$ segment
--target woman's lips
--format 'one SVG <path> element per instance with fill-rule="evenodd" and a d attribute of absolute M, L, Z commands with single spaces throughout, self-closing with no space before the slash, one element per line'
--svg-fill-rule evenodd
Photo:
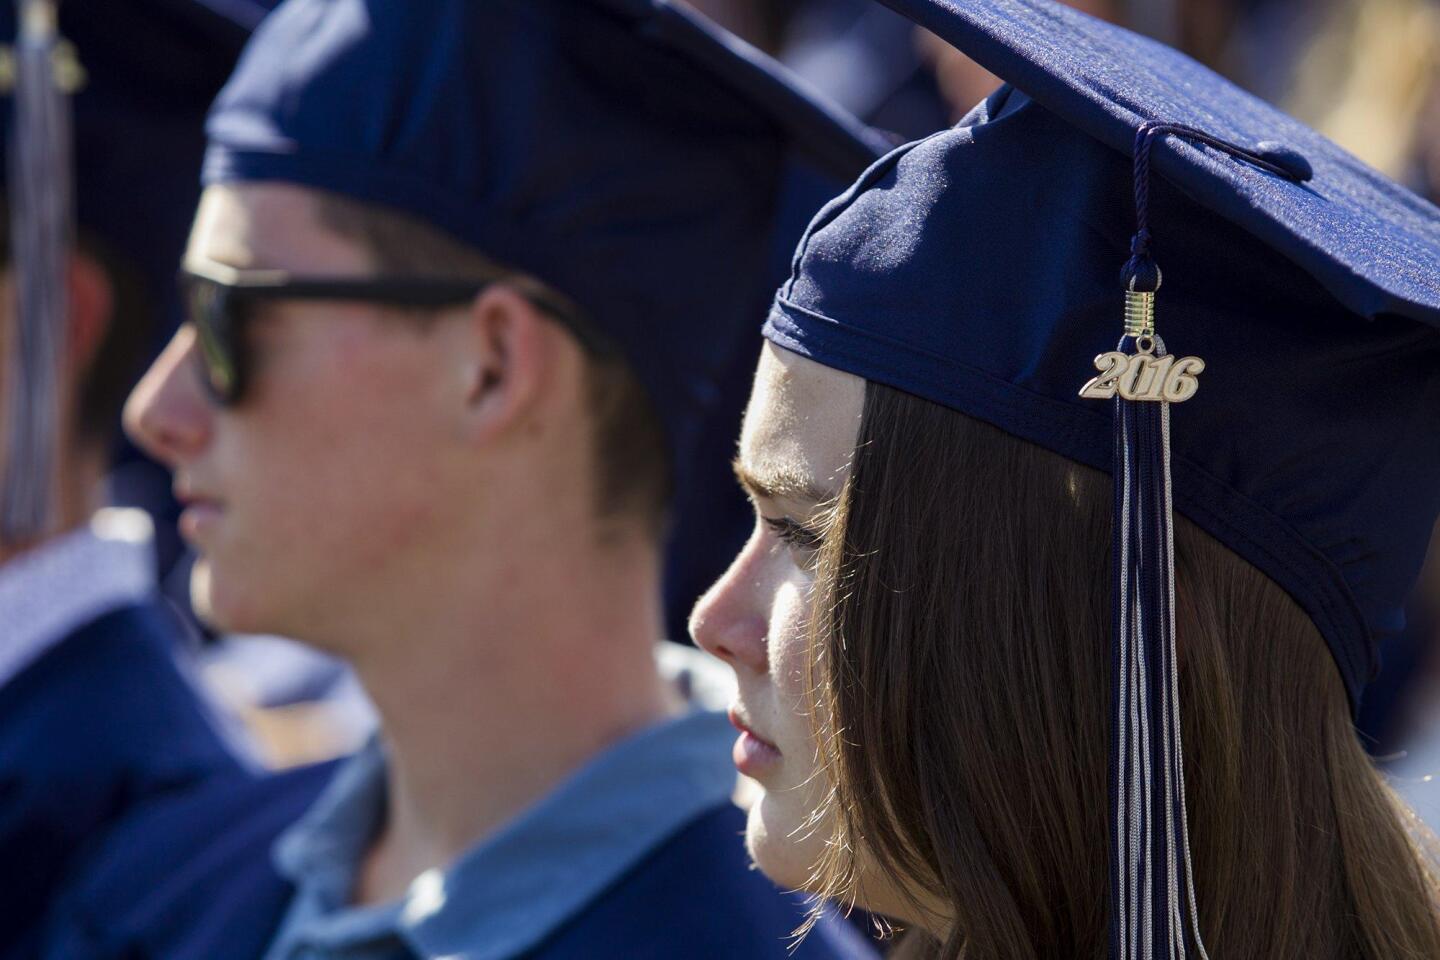
<path fill-rule="evenodd" d="M 774 744 L 756 734 L 741 717 L 734 708 L 730 708 L 729 715 L 730 722 L 741 732 L 732 751 L 732 759 L 739 772 L 754 779 L 761 779 L 766 773 L 777 767 L 782 759 L 782 754 Z"/>

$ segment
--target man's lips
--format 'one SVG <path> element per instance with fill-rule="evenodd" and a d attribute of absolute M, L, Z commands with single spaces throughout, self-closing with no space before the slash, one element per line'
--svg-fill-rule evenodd
<path fill-rule="evenodd" d="M 184 508 L 179 520 L 179 529 L 182 536 L 191 543 L 196 543 L 204 538 L 209 530 L 219 521 L 224 509 L 219 500 L 187 488 L 176 486 L 175 495 Z"/>
<path fill-rule="evenodd" d="M 194 505 L 219 505 L 219 498 L 210 494 L 187 476 L 182 474 L 177 476 L 172 485 L 172 494 L 178 502 L 185 506 Z"/>

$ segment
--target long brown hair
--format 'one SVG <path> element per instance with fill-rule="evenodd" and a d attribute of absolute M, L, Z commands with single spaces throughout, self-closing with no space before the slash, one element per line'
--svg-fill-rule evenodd
<path fill-rule="evenodd" d="M 940 944 L 919 933 L 902 950 L 916 956 L 989 960 L 1103 958 L 1106 953 L 1111 480 L 1099 473 L 929 401 L 871 382 L 852 469 L 819 552 L 811 654 L 815 734 L 829 784 L 835 835 L 815 880 L 830 898 L 844 900 L 855 894 L 857 855 L 922 903 L 942 904 L 953 932 Z M 1377 775 L 1354 733 L 1341 680 L 1314 625 L 1281 588 L 1183 518 L 1177 518 L 1175 544 L 1185 764 L 1201 926 L 1211 958 L 1338 959 L 1440 958 L 1440 923 L 1433 857 L 1420 846 L 1426 833 Z"/>

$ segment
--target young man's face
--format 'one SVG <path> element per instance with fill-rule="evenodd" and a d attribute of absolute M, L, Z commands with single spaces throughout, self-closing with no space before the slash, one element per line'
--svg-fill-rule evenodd
<path fill-rule="evenodd" d="M 420 543 L 443 529 L 451 505 L 442 465 L 454 439 L 443 417 L 432 415 L 439 403 L 436 372 L 445 358 L 444 335 L 384 317 L 376 306 L 359 303 L 277 300 L 260 306 L 246 329 L 252 365 L 244 396 L 234 407 L 218 406 L 203 388 L 195 329 L 185 323 L 136 389 L 126 409 L 126 427 L 136 440 L 174 469 L 176 494 L 185 506 L 180 531 L 201 557 L 192 586 L 197 609 L 220 628 L 233 631 L 287 633 L 323 642 L 339 617 L 423 578 Z M 284 270 L 296 276 L 359 277 L 373 272 L 365 249 L 318 224 L 312 192 L 273 183 L 207 189 L 201 203 L 187 258 L 191 262 Z"/>

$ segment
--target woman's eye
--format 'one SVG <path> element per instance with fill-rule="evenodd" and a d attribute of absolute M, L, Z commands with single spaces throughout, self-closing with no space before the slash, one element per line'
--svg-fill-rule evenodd
<path fill-rule="evenodd" d="M 788 518 L 778 518 L 762 517 L 763 521 L 778 538 L 786 544 L 801 550 L 813 552 L 821 546 L 821 535 Z"/>

